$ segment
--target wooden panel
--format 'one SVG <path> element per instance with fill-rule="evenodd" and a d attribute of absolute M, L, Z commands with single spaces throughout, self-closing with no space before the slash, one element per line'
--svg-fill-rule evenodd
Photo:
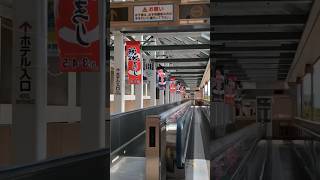
<path fill-rule="evenodd" d="M 72 154 L 78 153 L 80 150 L 80 123 L 78 122 L 74 123 L 65 123 L 63 124 L 62 135 L 62 151 L 63 155 Z"/>
<path fill-rule="evenodd" d="M 49 158 L 70 154 L 74 154 L 80 151 L 80 125 L 79 121 L 74 123 L 48 123 L 47 138 L 47 157 Z"/>
<path fill-rule="evenodd" d="M 12 137 L 11 130 L 11 126 L 9 125 L 1 125 L 0 128 L 0 168 L 3 167 L 10 165 L 12 162 L 12 143 L 11 139 Z"/>
<path fill-rule="evenodd" d="M 49 158 L 56 157 L 62 154 L 62 143 L 61 145 L 62 139 L 62 123 L 48 123 L 47 126 L 47 157 Z"/>

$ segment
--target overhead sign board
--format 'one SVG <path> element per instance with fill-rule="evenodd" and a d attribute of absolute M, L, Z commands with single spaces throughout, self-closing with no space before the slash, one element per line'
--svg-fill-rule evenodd
<path fill-rule="evenodd" d="M 134 6 L 134 14 L 133 19 L 134 17 L 134 22 L 150 22 L 169 21 L 173 21 L 174 19 L 174 5 L 172 4 L 164 4 L 160 5 L 154 5 L 138 6 Z"/>
<path fill-rule="evenodd" d="M 99 57 L 100 53 L 99 52 L 99 29 L 98 6 L 98 0 L 61 0 L 59 1 L 55 1 L 56 12 L 55 17 L 55 28 L 57 40 L 58 49 L 60 64 L 60 70 L 63 72 L 92 72 L 99 71 Z"/>
<path fill-rule="evenodd" d="M 199 19 L 210 18 L 210 4 L 189 4 L 185 5 L 180 5 L 179 8 L 179 18 L 182 19 Z"/>

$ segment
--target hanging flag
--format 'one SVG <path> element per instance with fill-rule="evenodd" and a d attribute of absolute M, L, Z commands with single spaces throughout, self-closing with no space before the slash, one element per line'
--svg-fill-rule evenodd
<path fill-rule="evenodd" d="M 216 102 L 224 102 L 224 91 L 225 81 L 223 69 L 221 68 L 216 67 L 214 70 L 213 83 L 213 91 L 212 89 L 213 97 L 213 101 Z"/>
<path fill-rule="evenodd" d="M 235 103 L 236 90 L 237 86 L 236 82 L 237 80 L 236 76 L 230 75 L 228 75 L 228 77 L 226 81 L 225 94 L 225 102 L 226 104 L 230 104 L 234 105 Z"/>
<path fill-rule="evenodd" d="M 100 45 L 99 36 L 99 27 L 98 4 L 98 0 L 55 0 L 55 30 L 57 41 L 58 50 L 59 58 L 59 64 L 61 72 L 95 72 L 100 70 L 99 58 L 100 54 L 99 50 Z"/>
<path fill-rule="evenodd" d="M 127 41 L 126 44 L 126 52 L 127 64 L 128 80 L 128 84 L 134 84 L 138 85 L 142 83 L 142 69 L 141 60 L 140 45 L 140 41 Z"/>
<path fill-rule="evenodd" d="M 176 78 L 174 77 L 170 77 L 170 92 L 172 93 L 176 92 Z"/>
<path fill-rule="evenodd" d="M 158 88 L 161 90 L 165 90 L 166 88 L 166 76 L 165 72 L 163 68 L 159 67 L 157 71 L 157 80 Z"/>

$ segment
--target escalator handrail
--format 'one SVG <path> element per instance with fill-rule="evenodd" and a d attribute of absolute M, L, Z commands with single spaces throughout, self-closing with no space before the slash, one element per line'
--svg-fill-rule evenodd
<path fill-rule="evenodd" d="M 224 137 L 217 139 L 209 146 L 217 148 L 215 150 L 211 150 L 211 159 L 213 159 L 218 156 L 225 151 L 225 150 L 234 145 L 234 143 L 241 141 L 243 139 L 250 137 L 252 137 L 252 134 L 256 132 L 254 131 L 258 131 L 259 125 L 258 123 L 254 123 L 254 124 L 248 126 L 230 134 Z"/>
<path fill-rule="evenodd" d="M 179 105 L 168 110 L 157 115 L 149 115 L 146 117 L 156 117 L 160 118 L 161 123 L 166 123 L 167 119 L 174 114 L 180 109 L 184 108 L 188 106 L 190 106 L 192 101 L 190 100 L 187 101 Z"/>
<path fill-rule="evenodd" d="M 261 139 L 256 139 L 252 144 L 249 150 L 242 159 L 239 165 L 236 170 L 233 174 L 231 178 L 229 179 L 231 180 L 235 180 L 238 178 L 236 178 L 245 167 L 247 163 L 250 158 L 254 153 L 256 151 L 257 145 L 260 140 Z"/>
<path fill-rule="evenodd" d="M 46 171 L 46 170 L 58 167 L 60 167 L 77 162 L 80 162 L 86 160 L 92 159 L 98 157 L 104 157 L 109 160 L 109 149 L 105 148 L 106 149 L 102 149 L 90 152 L 72 155 L 55 158 L 46 160 L 39 162 L 28 164 L 17 166 L 12 167 L 0 170 L 0 179 L 13 178 L 21 177 L 22 176 L 26 175 L 31 176 L 34 174 L 38 174 L 42 171 Z"/>
<path fill-rule="evenodd" d="M 122 112 L 111 114 L 111 119 L 117 118 L 119 116 L 124 116 L 135 113 L 151 109 L 154 109 L 165 106 L 177 104 L 182 104 L 186 102 L 187 101 L 189 100 L 181 100 L 183 101 L 179 101 L 168 104 L 165 104 L 153 106 L 141 109 L 131 110 L 133 111 Z"/>

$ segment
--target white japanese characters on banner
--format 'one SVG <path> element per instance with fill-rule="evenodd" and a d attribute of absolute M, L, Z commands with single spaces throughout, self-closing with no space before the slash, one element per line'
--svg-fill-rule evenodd
<path fill-rule="evenodd" d="M 166 4 L 164 5 L 156 5 L 138 6 L 134 6 L 134 22 L 148 22 L 167 21 L 173 21 L 174 19 L 174 13 L 173 8 L 174 8 L 173 4 Z"/>

